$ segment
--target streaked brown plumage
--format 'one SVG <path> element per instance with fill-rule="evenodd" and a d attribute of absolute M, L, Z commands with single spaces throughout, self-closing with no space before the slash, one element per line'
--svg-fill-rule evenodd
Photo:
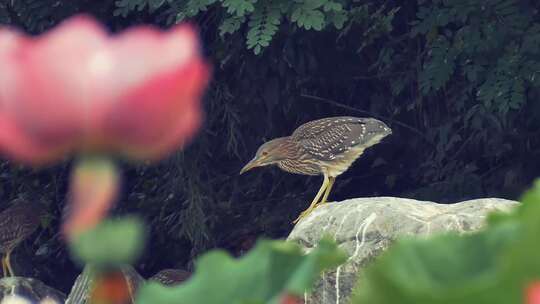
<path fill-rule="evenodd" d="M 17 199 L 13 201 L 11 206 L 0 213 L 0 252 L 3 256 L 2 260 L 3 272 L 4 276 L 6 276 L 6 272 L 11 276 L 15 276 L 14 275 L 10 262 L 10 255 L 14 248 L 15 248 L 39 227 L 41 218 L 45 210 L 39 205 L 23 199 Z"/>
<path fill-rule="evenodd" d="M 179 284 L 188 279 L 191 275 L 191 273 L 187 271 L 179 269 L 165 269 L 160 271 L 150 278 L 150 280 L 156 281 L 161 283 L 167 286 L 171 286 Z"/>
<path fill-rule="evenodd" d="M 255 167 L 275 164 L 283 170 L 291 173 L 307 175 L 324 175 L 323 184 L 309 207 L 294 221 L 295 223 L 308 214 L 319 204 L 326 202 L 336 177 L 346 171 L 358 157 L 362 155 L 365 149 L 380 142 L 385 137 L 392 133 L 389 127 L 379 120 L 372 118 L 344 117 L 332 117 L 320 119 L 303 124 L 294 131 L 291 136 L 277 138 L 263 144 L 258 150 L 255 157 L 241 170 L 241 174 Z"/>

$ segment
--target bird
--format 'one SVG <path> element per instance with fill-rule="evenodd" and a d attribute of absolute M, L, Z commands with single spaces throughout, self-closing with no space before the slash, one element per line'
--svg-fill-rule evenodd
<path fill-rule="evenodd" d="M 311 121 L 300 126 L 289 136 L 276 138 L 261 145 L 253 158 L 241 169 L 240 175 L 256 167 L 271 165 L 276 165 L 281 169 L 290 173 L 315 176 L 322 175 L 323 179 L 322 185 L 309 206 L 293 223 L 297 223 L 319 205 L 324 204 L 327 200 L 336 178 L 347 170 L 363 153 L 366 149 L 378 143 L 384 138 L 392 133 L 391 129 L 383 122 L 374 118 L 364 118 L 345 116 L 329 117 Z"/>
<path fill-rule="evenodd" d="M 19 198 L 11 201 L 11 206 L 4 210 L 0 214 L 0 252 L 2 255 L 2 262 L 3 276 L 14 276 L 10 261 L 10 256 L 13 250 L 39 227 L 42 217 L 45 213 L 44 207 L 37 203 L 32 202 L 29 200 Z"/>
<path fill-rule="evenodd" d="M 191 273 L 187 271 L 180 269 L 163 269 L 150 278 L 151 280 L 159 282 L 164 285 L 168 286 L 172 286 L 177 285 L 189 279 L 191 275 Z"/>

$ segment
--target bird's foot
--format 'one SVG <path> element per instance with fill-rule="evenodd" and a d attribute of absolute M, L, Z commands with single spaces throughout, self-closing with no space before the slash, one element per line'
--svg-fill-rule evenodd
<path fill-rule="evenodd" d="M 297 224 L 303 217 L 304 216 L 302 212 L 292 223 L 295 224 Z"/>
<path fill-rule="evenodd" d="M 296 224 L 297 223 L 303 218 L 310 214 L 316 205 L 312 208 L 309 208 L 301 213 L 298 217 L 298 218 L 293 221 L 293 224 Z"/>

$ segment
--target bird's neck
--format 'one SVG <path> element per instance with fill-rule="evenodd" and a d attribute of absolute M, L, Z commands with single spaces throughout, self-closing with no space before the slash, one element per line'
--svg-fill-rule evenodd
<path fill-rule="evenodd" d="M 291 140 L 289 136 L 285 137 L 283 137 L 275 139 L 279 142 L 282 154 L 283 159 L 294 159 L 298 157 L 297 153 L 299 153 L 298 145 L 295 141 Z"/>

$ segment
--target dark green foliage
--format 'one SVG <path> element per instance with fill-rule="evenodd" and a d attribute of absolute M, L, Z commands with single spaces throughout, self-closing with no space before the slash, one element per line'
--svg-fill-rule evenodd
<path fill-rule="evenodd" d="M 152 229 L 148 247 L 137 269 L 147 276 L 163 268 L 191 266 L 191 259 L 209 248 L 218 246 L 239 255 L 246 250 L 257 236 L 284 237 L 292 228 L 291 222 L 308 204 L 320 185 L 320 178 L 290 175 L 271 168 L 261 168 L 239 177 L 238 172 L 265 140 L 289 134 L 299 124 L 318 118 L 335 115 L 373 116 L 387 122 L 395 133 L 370 150 L 346 173 L 338 179 L 330 199 L 337 200 L 358 196 L 393 195 L 447 202 L 485 196 L 516 197 L 540 171 L 540 124 L 539 81 L 540 37 L 539 2 L 522 0 L 343 1 L 235 0 L 155 0 L 63 1 L 23 0 L 0 2 L 0 22 L 13 24 L 35 34 L 76 12 L 92 13 L 115 31 L 136 24 L 151 23 L 164 28 L 181 21 L 193 21 L 200 29 L 205 51 L 213 65 L 213 80 L 205 102 L 205 123 L 199 135 L 187 149 L 160 163 L 147 166 L 125 165 L 124 194 L 115 212 L 141 214 Z M 0 177 L 0 192 L 7 201 L 22 191 L 44 196 L 54 216 L 51 228 L 40 236 L 49 256 L 57 263 L 66 262 L 60 241 L 53 237 L 65 193 L 65 166 L 39 171 L 22 170 L 4 164 Z"/>
<path fill-rule="evenodd" d="M 298 1 L 278 0 L 267 1 L 247 0 L 173 0 L 169 1 L 161 0 L 117 0 L 114 15 L 126 17 L 131 13 L 138 12 L 147 9 L 151 12 L 161 8 L 167 11 L 166 23 L 176 23 L 205 12 L 211 7 L 219 11 L 221 18 L 219 24 L 220 36 L 237 32 L 245 24 L 247 25 L 246 40 L 247 48 L 252 50 L 256 54 L 260 54 L 263 49 L 269 46 L 274 36 L 277 32 L 282 19 L 286 19 L 291 23 L 302 29 L 321 31 L 329 25 L 333 25 L 340 30 L 348 19 L 348 13 L 342 6 L 347 1 L 315 0 Z"/>
<path fill-rule="evenodd" d="M 0 24 L 10 24 L 11 22 L 11 17 L 7 9 L 7 4 L 5 3 L 0 3 Z"/>
<path fill-rule="evenodd" d="M 0 2 L 0 24 L 8 24 L 20 27 L 33 34 L 39 33 L 49 28 L 59 21 L 76 12 L 82 7 L 86 6 L 86 1 L 68 1 L 46 0 L 27 0 L 7 1 L 5 0 Z"/>

